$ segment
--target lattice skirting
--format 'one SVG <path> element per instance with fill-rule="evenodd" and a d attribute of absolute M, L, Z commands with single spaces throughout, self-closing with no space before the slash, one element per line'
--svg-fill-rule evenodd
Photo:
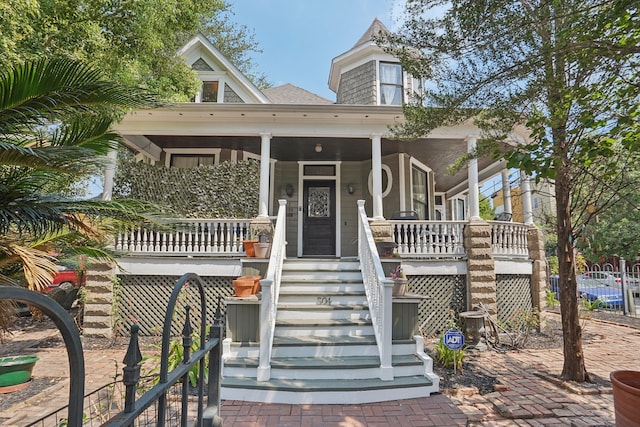
<path fill-rule="evenodd" d="M 531 277 L 528 275 L 496 275 L 496 293 L 498 312 L 498 320 L 506 323 L 519 313 L 531 311 L 533 308 L 531 289 Z"/>
<path fill-rule="evenodd" d="M 467 304 L 466 299 L 466 275 L 439 275 L 437 276 L 412 276 L 408 277 L 408 282 L 409 292 L 422 295 L 428 297 L 420 302 L 418 315 L 422 333 L 427 336 L 433 336 L 450 329 L 451 312 L 456 316 L 459 312 L 466 311 Z"/>
<path fill-rule="evenodd" d="M 128 336 L 132 323 L 140 324 L 140 335 L 161 335 L 167 304 L 176 282 L 180 276 L 152 276 L 120 275 L 118 284 L 114 290 L 116 303 L 115 328 L 116 334 Z M 199 331 L 200 319 L 200 296 L 196 285 L 182 289 L 184 293 L 180 296 L 172 324 L 172 335 L 176 336 L 180 335 L 184 320 L 183 307 L 188 304 L 191 308 L 191 324 L 195 331 Z M 232 277 L 201 277 L 204 283 L 205 295 L 207 305 L 206 309 L 207 325 L 213 324 L 219 295 L 224 299 L 233 295 Z M 224 319 L 224 303 L 221 308 Z"/>

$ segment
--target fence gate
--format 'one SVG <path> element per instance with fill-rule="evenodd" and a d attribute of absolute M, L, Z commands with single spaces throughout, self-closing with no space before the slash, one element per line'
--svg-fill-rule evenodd
<path fill-rule="evenodd" d="M 55 301 L 43 294 L 12 286 L 0 286 L 0 299 L 14 300 L 35 306 L 51 319 L 62 335 L 69 359 L 70 377 L 69 405 L 44 416 L 30 425 L 47 427 L 63 425 L 73 427 L 100 425 L 109 426 L 157 426 L 174 425 L 219 426 L 223 424 L 220 415 L 220 390 L 222 343 L 222 325 L 221 312 L 217 308 L 213 326 L 208 327 L 206 323 L 207 302 L 202 280 L 197 274 L 187 273 L 176 282 L 168 304 L 164 319 L 161 348 L 159 377 L 152 379 L 141 379 L 140 373 L 142 357 L 138 340 L 138 325 L 132 325 L 129 344 L 124 360 L 122 382 L 110 384 L 84 397 L 84 380 L 85 374 L 84 357 L 79 333 L 70 315 Z M 195 343 L 189 306 L 179 307 L 178 301 L 185 290 L 196 288 L 200 298 L 200 324 Z M 197 406 L 195 410 L 189 407 L 189 376 L 197 373 Z M 174 317 L 184 319 L 181 343 L 172 342 L 171 328 Z M 182 361 L 170 370 L 170 352 L 175 355 L 176 345 L 181 347 Z M 150 381 L 150 388 L 136 399 L 136 391 L 144 380 Z M 101 403 L 85 406 L 85 397 Z M 176 308 L 184 308 L 184 313 L 176 314 Z M 110 397 L 103 401 L 105 393 Z M 205 377 L 206 381 L 206 405 L 205 400 Z"/>

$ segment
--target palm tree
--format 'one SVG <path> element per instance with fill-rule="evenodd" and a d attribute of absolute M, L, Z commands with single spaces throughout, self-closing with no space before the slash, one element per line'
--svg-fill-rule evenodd
<path fill-rule="evenodd" d="M 111 125 L 129 108 L 154 105 L 153 97 L 139 89 L 122 86 L 104 79 L 98 71 L 84 64 L 68 59 L 45 59 L 22 64 L 0 74 L 0 284 L 17 284 L 12 278 L 16 272 L 21 273 L 28 287 L 37 290 L 49 283 L 55 268 L 56 254 L 63 248 L 68 252 L 82 252 L 94 257 L 109 257 L 109 251 L 105 249 L 108 236 L 119 222 L 139 222 L 153 219 L 148 213 L 154 206 L 134 200 L 107 201 L 72 198 L 68 196 L 69 185 L 104 168 L 109 150 L 117 149 L 121 142 L 119 136 L 110 130 Z"/>

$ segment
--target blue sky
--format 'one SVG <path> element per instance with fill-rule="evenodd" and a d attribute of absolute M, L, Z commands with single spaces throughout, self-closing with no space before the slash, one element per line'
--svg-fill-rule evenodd
<path fill-rule="evenodd" d="M 335 102 L 335 95 L 328 87 L 328 77 L 332 59 L 350 49 L 364 33 L 375 18 L 379 18 L 390 30 L 396 30 L 404 0 L 229 0 L 234 14 L 234 21 L 253 30 L 262 52 L 252 55 L 258 72 L 263 73 L 274 86 L 290 83 L 329 99 Z"/>

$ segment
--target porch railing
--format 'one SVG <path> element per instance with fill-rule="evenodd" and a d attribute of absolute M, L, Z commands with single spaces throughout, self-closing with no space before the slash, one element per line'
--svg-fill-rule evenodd
<path fill-rule="evenodd" d="M 271 252 L 265 279 L 261 280 L 262 297 L 261 301 L 260 342 L 259 363 L 257 371 L 257 381 L 268 381 L 270 378 L 270 363 L 274 336 L 282 268 L 286 253 L 286 200 L 279 200 L 279 208 L 271 248 Z"/>
<path fill-rule="evenodd" d="M 141 228 L 122 229 L 115 238 L 114 246 L 116 250 L 132 253 L 170 255 L 182 254 L 198 255 L 219 255 L 239 256 L 244 254 L 243 241 L 248 238 L 250 219 L 176 219 L 174 223 L 163 228 L 158 226 L 149 229 Z"/>
<path fill-rule="evenodd" d="M 494 256 L 503 256 L 513 258 L 528 258 L 528 226 L 524 224 L 500 221 L 489 221 L 491 228 L 491 239 L 492 251 Z"/>
<path fill-rule="evenodd" d="M 463 237 L 463 232 L 466 221 L 429 221 L 407 220 L 389 220 L 393 228 L 393 233 L 394 239 L 398 246 L 397 250 L 399 255 L 425 257 L 460 257 L 465 255 L 465 251 Z"/>
<path fill-rule="evenodd" d="M 364 207 L 365 203 L 363 200 L 358 200 L 358 253 L 368 304 L 380 357 L 380 380 L 393 380 L 392 353 L 392 295 L 393 281 L 385 276 L 368 220 Z"/>

